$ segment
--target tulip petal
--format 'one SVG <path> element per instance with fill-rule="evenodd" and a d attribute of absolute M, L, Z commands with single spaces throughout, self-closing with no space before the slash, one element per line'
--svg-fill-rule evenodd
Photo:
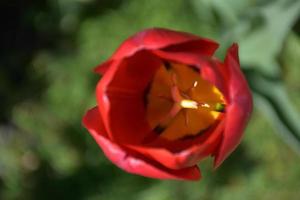
<path fill-rule="evenodd" d="M 226 109 L 226 120 L 225 129 L 223 135 L 223 139 L 219 149 L 215 157 L 215 162 L 214 164 L 215 168 L 219 166 L 237 146 L 240 142 L 242 135 L 250 116 L 252 109 L 252 99 L 250 90 L 244 77 L 240 69 L 238 57 L 238 48 L 237 44 L 233 44 L 228 50 L 225 60 L 225 66 L 222 73 L 226 76 L 228 83 L 229 101 L 229 105 Z"/>
<path fill-rule="evenodd" d="M 116 51 L 109 60 L 119 60 L 133 55 L 137 52 L 143 50 L 153 50 L 165 48 L 170 47 L 169 51 L 177 51 L 183 49 L 187 52 L 191 51 L 193 52 L 197 52 L 201 54 L 205 54 L 211 56 L 218 47 L 217 43 L 209 39 L 199 37 L 188 33 L 169 30 L 161 28 L 154 28 L 150 29 L 147 29 L 134 35 L 130 37 L 126 40 L 122 44 Z M 107 69 L 107 61 L 106 63 L 101 64 L 95 68 L 95 72 L 104 73 Z"/>
<path fill-rule="evenodd" d="M 219 44 L 211 40 L 210 41 L 206 39 L 199 38 L 199 39 L 195 41 L 191 41 L 184 43 L 175 45 L 167 46 L 169 47 L 158 49 L 165 52 L 174 53 L 181 53 L 194 54 L 200 56 L 209 56 L 209 57 L 213 56 L 213 55 L 219 46 Z"/>
<path fill-rule="evenodd" d="M 114 141 L 120 143 L 138 143 L 152 131 L 146 118 L 146 111 L 144 99 L 146 90 L 152 80 L 157 68 L 163 64 L 158 58 L 150 53 L 142 51 L 129 58 L 123 60 L 110 68 L 105 75 L 99 82 L 96 89 L 97 99 L 101 114 L 103 116 L 104 124 L 107 130 L 109 137 Z"/>
<path fill-rule="evenodd" d="M 143 146 L 135 145 L 126 145 L 127 147 L 144 155 L 160 163 L 166 167 L 172 169 L 179 169 L 187 167 L 195 166 L 202 159 L 210 155 L 214 154 L 217 147 L 220 144 L 221 136 L 224 127 L 223 124 L 223 120 L 216 127 L 214 130 L 208 131 L 202 135 L 194 138 L 188 141 L 159 141 L 149 144 Z M 174 145 L 178 149 L 172 152 L 172 150 Z M 179 150 L 179 146 L 181 149 Z"/>
<path fill-rule="evenodd" d="M 175 170 L 169 169 L 147 159 L 142 159 L 137 155 L 132 156 L 130 151 L 124 150 L 121 146 L 109 140 L 106 135 L 106 131 L 104 126 L 102 120 L 98 107 L 94 107 L 93 109 L 89 110 L 86 114 L 83 119 L 83 123 L 98 144 L 101 148 L 108 159 L 120 168 L 130 173 L 141 175 L 146 177 L 164 179 L 194 180 L 200 179 L 201 175 L 198 167 L 196 166 Z"/>

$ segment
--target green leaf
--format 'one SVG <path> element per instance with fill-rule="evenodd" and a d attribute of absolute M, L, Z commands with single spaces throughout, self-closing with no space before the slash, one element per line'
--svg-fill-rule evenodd
<path fill-rule="evenodd" d="M 242 0 L 237 3 L 228 3 L 228 1 L 215 0 L 213 1 L 213 6 L 220 18 L 220 25 L 226 26 L 219 30 L 225 44 L 224 46 L 229 46 L 230 43 L 238 41 L 240 48 L 240 58 L 243 68 L 249 68 L 254 69 L 268 76 L 277 77 L 280 75 L 281 71 L 276 59 L 281 50 L 283 44 L 292 26 L 297 19 L 300 11 L 300 1 L 290 0 L 267 1 L 267 4 L 263 4 L 263 1 L 258 1 Z"/>
<path fill-rule="evenodd" d="M 258 73 L 251 71 L 253 72 L 248 73 L 248 76 L 251 87 L 254 91 L 254 96 L 255 104 L 267 115 L 274 127 L 279 131 L 277 131 L 300 155 L 300 125 L 299 121 L 300 117 L 295 107 L 293 107 L 288 97 L 287 92 L 284 86 L 281 81 L 274 79 L 267 78 Z"/>
<path fill-rule="evenodd" d="M 274 77 L 278 77 L 280 73 L 280 69 L 275 59 L 279 54 L 285 39 L 291 28 L 291 27 L 297 18 L 300 11 L 300 1 L 289 1 L 279 0 L 274 3 L 258 9 L 258 13 L 261 17 L 258 22 L 261 23 L 258 27 L 251 32 L 239 42 L 240 46 L 240 57 L 241 61 L 244 66 L 252 66 L 257 70 L 267 75 Z"/>

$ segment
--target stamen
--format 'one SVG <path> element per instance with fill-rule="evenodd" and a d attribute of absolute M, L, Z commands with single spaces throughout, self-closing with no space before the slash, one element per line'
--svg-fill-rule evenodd
<path fill-rule="evenodd" d="M 176 86 L 177 84 L 177 77 L 175 73 L 173 71 L 171 77 L 173 86 Z"/>
<path fill-rule="evenodd" d="M 184 110 L 185 124 L 185 125 L 188 129 L 189 125 L 189 118 L 187 112 L 187 110 Z"/>
<path fill-rule="evenodd" d="M 198 86 L 198 81 L 195 81 L 192 86 L 188 88 L 185 92 L 187 93 L 192 92 L 190 91 Z"/>
<path fill-rule="evenodd" d="M 210 105 L 207 103 L 201 103 L 201 105 L 200 103 L 201 107 L 210 108 Z"/>
<path fill-rule="evenodd" d="M 185 108 L 198 109 L 198 103 L 197 102 L 192 100 L 188 100 L 184 99 L 185 100 L 181 100 L 180 104 L 182 108 Z"/>
<path fill-rule="evenodd" d="M 193 85 L 193 87 L 196 87 L 198 85 L 198 81 L 195 81 Z"/>

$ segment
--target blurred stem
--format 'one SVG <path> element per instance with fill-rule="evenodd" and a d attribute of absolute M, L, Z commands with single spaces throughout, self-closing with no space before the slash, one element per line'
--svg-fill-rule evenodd
<path fill-rule="evenodd" d="M 254 92 L 254 96 L 256 104 L 270 117 L 272 123 L 279 129 L 278 133 L 283 136 L 286 141 L 300 154 L 300 125 L 299 121 L 300 117 L 296 110 L 292 105 L 289 99 L 284 86 L 282 82 L 278 79 L 272 79 L 264 76 L 256 72 L 248 72 L 248 77 L 250 85 Z"/>

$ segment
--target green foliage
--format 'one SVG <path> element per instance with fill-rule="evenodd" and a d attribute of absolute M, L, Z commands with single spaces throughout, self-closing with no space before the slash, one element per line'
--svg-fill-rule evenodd
<path fill-rule="evenodd" d="M 0 84 L 1 109 L 0 120 L 0 199 L 8 200 L 17 199 L 90 199 L 127 199 L 148 200 L 187 199 L 191 200 L 204 199 L 210 200 L 245 199 L 298 199 L 300 183 L 299 156 L 277 137 L 274 133 L 284 136 L 291 146 L 299 150 L 300 130 L 298 120 L 300 105 L 299 79 L 300 53 L 299 31 L 296 27 L 292 28 L 299 16 L 300 6 L 299 1 L 285 0 L 268 1 L 258 0 L 171 0 L 161 1 L 131 0 L 133 1 L 111 0 L 98 1 L 94 0 L 42 0 L 31 5 L 16 4 L 20 11 L 18 19 L 22 26 L 15 29 L 25 34 L 19 36 L 24 42 L 17 43 L 20 47 L 6 45 L 7 49 L 0 63 Z M 185 182 L 152 180 L 128 174 L 115 167 L 104 157 L 102 152 L 81 124 L 81 118 L 86 110 L 95 105 L 94 89 L 99 77 L 92 73 L 93 68 L 108 57 L 127 36 L 148 27 L 165 27 L 194 33 L 220 41 L 222 47 L 217 53 L 222 56 L 233 41 L 238 41 L 240 48 L 241 62 L 255 96 L 256 109 L 242 144 L 217 171 L 211 171 L 211 160 L 206 160 L 200 164 L 203 174 L 202 181 L 193 183 Z"/>

